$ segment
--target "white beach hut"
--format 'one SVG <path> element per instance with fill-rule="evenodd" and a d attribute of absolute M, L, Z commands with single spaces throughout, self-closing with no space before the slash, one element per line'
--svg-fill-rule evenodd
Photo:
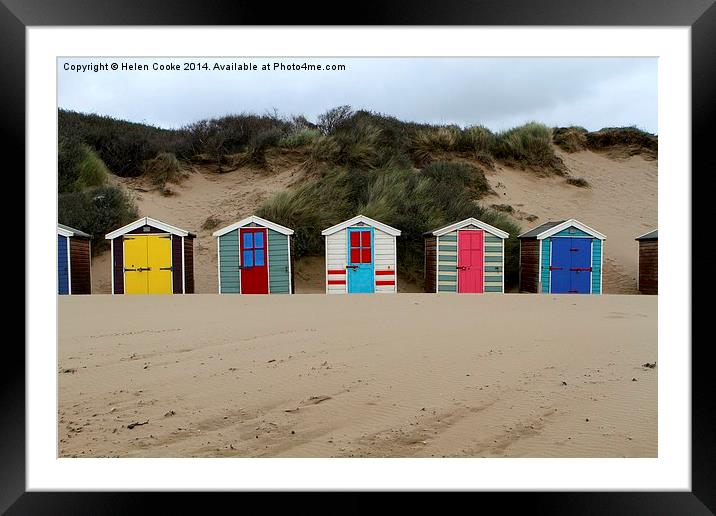
<path fill-rule="evenodd" d="M 330 294 L 357 293 L 397 293 L 397 264 L 396 239 L 402 231 L 362 215 L 359 215 L 322 231 L 325 241 L 326 271 L 326 292 Z"/>

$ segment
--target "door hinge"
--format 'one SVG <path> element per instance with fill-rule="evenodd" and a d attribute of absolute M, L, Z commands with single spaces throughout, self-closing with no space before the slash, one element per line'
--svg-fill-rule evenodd
<path fill-rule="evenodd" d="M 587 267 L 589 268 L 570 268 L 570 271 L 575 271 L 579 272 L 582 271 L 586 272 L 590 272 L 592 271 L 592 267 Z"/>
<path fill-rule="evenodd" d="M 160 270 L 168 270 L 173 271 L 173 267 L 164 267 L 160 268 Z"/>
<path fill-rule="evenodd" d="M 549 269 L 550 271 L 559 270 L 563 270 L 563 267 L 558 267 L 550 266 Z"/>

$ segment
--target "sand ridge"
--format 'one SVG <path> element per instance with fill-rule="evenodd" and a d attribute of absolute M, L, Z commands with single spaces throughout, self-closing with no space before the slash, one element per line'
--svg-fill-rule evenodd
<path fill-rule="evenodd" d="M 544 295 L 464 296 L 405 294 L 397 296 L 61 296 L 59 300 L 59 456 L 70 457 L 657 457 L 657 368 L 641 366 L 657 361 L 657 296 L 554 296 Z M 113 316 L 87 318 L 88 310 Z"/>

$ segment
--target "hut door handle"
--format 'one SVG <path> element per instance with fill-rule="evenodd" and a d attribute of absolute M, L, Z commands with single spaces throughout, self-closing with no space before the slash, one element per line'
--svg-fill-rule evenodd
<path fill-rule="evenodd" d="M 592 271 L 592 267 L 587 267 L 589 268 L 570 268 L 570 271 L 577 271 L 577 272 L 581 271 L 590 272 Z"/>
<path fill-rule="evenodd" d="M 456 268 L 459 270 L 466 270 L 469 268 L 465 266 L 457 266 Z"/>

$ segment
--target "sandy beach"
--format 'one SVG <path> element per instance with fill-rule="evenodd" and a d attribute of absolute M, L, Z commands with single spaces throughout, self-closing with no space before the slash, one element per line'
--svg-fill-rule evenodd
<path fill-rule="evenodd" d="M 642 365 L 657 362 L 657 297 L 633 295 L 561 296 L 508 294 L 493 296 L 403 294 L 356 296 L 59 296 L 59 347 L 58 454 L 63 457 L 657 457 L 657 368 Z"/>

